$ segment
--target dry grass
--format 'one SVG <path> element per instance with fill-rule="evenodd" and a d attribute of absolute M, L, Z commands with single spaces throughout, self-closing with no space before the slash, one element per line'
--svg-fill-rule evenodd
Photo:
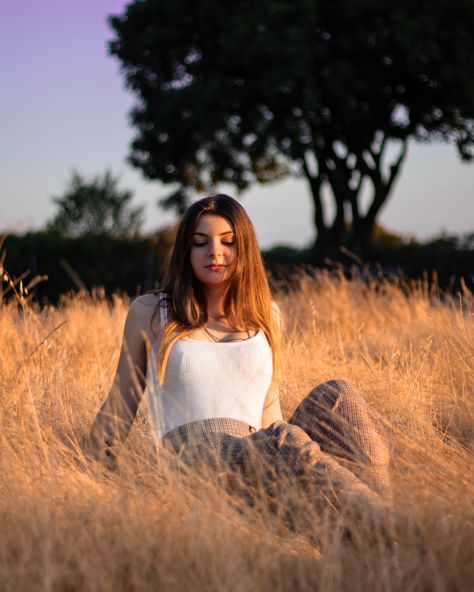
<path fill-rule="evenodd" d="M 347 540 L 340 520 L 316 513 L 309 502 L 296 532 L 289 532 L 279 517 L 264 510 L 234 509 L 235 503 L 209 482 L 190 484 L 174 475 L 152 449 L 145 403 L 124 449 L 118 472 L 108 473 L 83 462 L 79 444 L 109 387 L 116 364 L 127 302 L 117 297 L 111 305 L 99 297 L 76 297 L 65 301 L 60 307 L 38 310 L 28 306 L 20 313 L 14 304 L 0 306 L 1 355 L 0 360 L 0 590 L 273 590 L 305 589 L 331 591 L 386 590 L 469 590 L 474 586 L 474 303 L 471 295 L 442 302 L 419 288 L 406 297 L 399 288 L 387 285 L 379 289 L 323 275 L 316 280 L 302 279 L 292 290 L 277 297 L 286 319 L 286 376 L 281 390 L 284 415 L 288 417 L 302 397 L 316 384 L 333 377 L 350 380 L 385 419 L 392 448 L 392 470 L 396 503 L 420 529 L 417 539 L 394 524 L 387 545 L 379 536 Z"/>

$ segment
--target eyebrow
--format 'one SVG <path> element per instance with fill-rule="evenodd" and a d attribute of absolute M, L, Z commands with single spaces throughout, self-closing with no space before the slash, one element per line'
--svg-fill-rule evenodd
<path fill-rule="evenodd" d="M 199 235 L 200 236 L 209 237 L 207 236 L 210 236 L 205 233 L 199 232 L 195 232 L 194 231 L 193 236 Z M 234 231 L 230 230 L 232 231 L 227 231 L 219 234 L 218 236 L 223 236 L 229 234 L 234 234 Z"/>

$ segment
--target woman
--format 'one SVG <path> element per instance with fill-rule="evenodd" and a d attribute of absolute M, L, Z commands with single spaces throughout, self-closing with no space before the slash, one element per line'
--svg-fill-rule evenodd
<path fill-rule="evenodd" d="M 185 213 L 180 223 L 162 291 L 137 298 L 129 308 L 117 371 L 111 391 L 92 425 L 88 449 L 96 459 L 114 456 L 116 448 L 128 434 L 145 387 L 149 393 L 154 432 L 157 444 L 178 455 L 186 465 L 225 468 L 232 477 L 231 488 L 248 492 L 261 486 L 271 495 L 291 484 L 308 486 L 316 497 L 333 505 L 384 507 L 390 494 L 387 441 L 380 423 L 361 397 L 345 381 L 330 381 L 316 387 L 300 404 L 288 422 L 283 421 L 278 394 L 278 382 L 281 372 L 280 345 L 280 313 L 277 305 L 273 303 L 252 224 L 242 206 L 230 196 L 218 195 L 197 201 Z"/>

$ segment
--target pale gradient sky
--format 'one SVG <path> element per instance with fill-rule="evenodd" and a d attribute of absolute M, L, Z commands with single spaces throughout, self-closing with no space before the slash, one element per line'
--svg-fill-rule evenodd
<path fill-rule="evenodd" d="M 41 227 L 55 211 L 50 197 L 62 194 L 73 167 L 89 176 L 100 174 L 108 167 L 121 176 L 121 185 L 134 191 L 136 203 L 146 204 L 146 231 L 171 222 L 172 216 L 156 207 L 157 198 L 167 194 L 170 188 L 159 183 L 145 181 L 138 170 L 132 169 L 126 162 L 129 144 L 135 132 L 128 125 L 127 113 L 134 99 L 126 90 L 118 71 L 118 62 L 107 55 L 107 41 L 112 36 L 105 19 L 108 15 L 119 12 L 126 3 L 122 0 L 17 0 L 0 3 L 0 224 L 0 229 L 22 230 Z M 399 181 L 379 220 L 391 230 L 424 238 L 438 234 L 443 230 L 454 234 L 474 231 L 474 165 L 461 163 L 453 146 L 412 144 Z M 262 248 L 281 243 L 305 246 L 314 236 L 311 201 L 305 182 L 301 180 L 287 180 L 267 187 L 254 187 L 244 194 L 243 203 L 253 219 Z M 220 188 L 232 194 L 232 188 Z"/>

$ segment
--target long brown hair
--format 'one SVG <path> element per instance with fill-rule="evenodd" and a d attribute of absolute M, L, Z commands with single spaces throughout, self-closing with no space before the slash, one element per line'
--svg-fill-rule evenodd
<path fill-rule="evenodd" d="M 211 214 L 225 217 L 233 227 L 237 254 L 236 263 L 232 272 L 224 300 L 224 312 L 231 327 L 236 330 L 263 330 L 272 351 L 273 363 L 273 381 L 277 380 L 280 376 L 281 367 L 280 338 L 279 326 L 271 300 L 271 295 L 262 259 L 251 220 L 239 202 L 227 195 L 221 194 L 202 199 L 192 204 L 184 214 L 179 224 L 174 245 L 165 273 L 162 292 L 166 293 L 169 321 L 161 337 L 158 353 L 158 374 L 159 384 L 163 383 L 170 350 L 176 341 L 184 337 L 193 329 L 204 325 L 208 322 L 206 293 L 199 281 L 195 278 L 190 261 L 190 256 L 193 234 L 201 216 Z"/>

